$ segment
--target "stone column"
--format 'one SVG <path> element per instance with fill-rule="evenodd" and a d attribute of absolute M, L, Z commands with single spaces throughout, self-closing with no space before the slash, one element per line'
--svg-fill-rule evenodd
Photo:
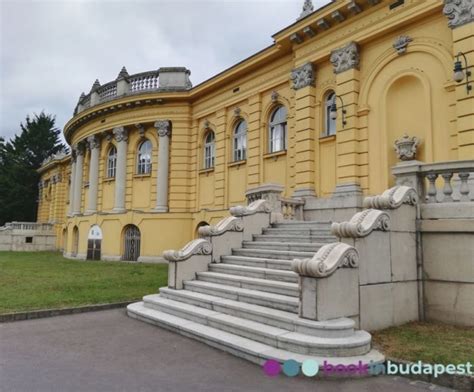
<path fill-rule="evenodd" d="M 169 141 L 171 133 L 171 122 L 168 120 L 159 120 L 154 123 L 159 137 L 158 160 L 157 177 L 157 194 L 155 211 L 160 212 L 168 212 L 168 199 L 169 165 Z"/>
<path fill-rule="evenodd" d="M 77 144 L 75 147 L 76 160 L 74 178 L 74 191 L 73 202 L 74 200 L 73 207 L 73 215 L 77 215 L 81 213 L 82 184 L 83 182 L 83 170 L 84 150 L 84 146 L 81 144 Z"/>
<path fill-rule="evenodd" d="M 115 192 L 115 201 L 113 211 L 116 212 L 125 212 L 125 201 L 126 179 L 127 149 L 128 135 L 127 130 L 123 127 L 117 127 L 113 129 L 113 134 L 115 139 L 117 143 L 117 164 L 116 169 Z"/>
<path fill-rule="evenodd" d="M 70 178 L 69 197 L 69 201 L 68 216 L 72 216 L 73 215 L 74 193 L 75 175 L 76 163 L 76 157 L 74 149 L 73 149 L 71 153 L 71 173 Z"/>
<path fill-rule="evenodd" d="M 90 150 L 89 180 L 89 191 L 88 204 L 87 208 L 86 213 L 91 214 L 97 212 L 97 204 L 98 186 L 99 166 L 99 162 L 100 142 L 98 137 L 94 135 L 87 137 L 88 146 Z"/>

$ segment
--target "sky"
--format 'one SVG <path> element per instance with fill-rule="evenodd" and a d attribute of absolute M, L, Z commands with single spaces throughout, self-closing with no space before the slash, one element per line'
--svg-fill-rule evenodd
<path fill-rule="evenodd" d="M 191 81 L 196 85 L 271 44 L 273 34 L 295 22 L 301 11 L 305 0 L 73 0 L 0 0 L 0 135 L 8 139 L 18 132 L 27 115 L 43 111 L 56 116 L 56 125 L 61 129 L 70 118 L 81 92 L 88 93 L 96 77 L 103 84 L 116 78 L 123 65 L 130 74 L 171 66 L 184 66 L 191 70 Z M 324 0 L 313 0 L 315 9 L 330 1 Z"/>

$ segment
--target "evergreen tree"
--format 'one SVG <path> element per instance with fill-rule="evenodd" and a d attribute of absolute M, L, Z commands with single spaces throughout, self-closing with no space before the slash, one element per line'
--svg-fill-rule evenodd
<path fill-rule="evenodd" d="M 21 133 L 8 141 L 0 139 L 0 225 L 10 221 L 36 221 L 39 174 L 37 170 L 45 159 L 67 148 L 60 140 L 60 130 L 55 127 L 55 117 L 43 112 L 38 115 L 34 114 L 33 118 L 27 116 L 25 122 L 20 124 Z"/>

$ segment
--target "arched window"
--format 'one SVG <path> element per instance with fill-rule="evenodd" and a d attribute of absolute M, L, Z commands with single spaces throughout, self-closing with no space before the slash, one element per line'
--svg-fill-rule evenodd
<path fill-rule="evenodd" d="M 139 228 L 134 225 L 127 225 L 124 230 L 124 243 L 122 259 L 129 261 L 137 261 L 140 255 L 141 234 Z"/>
<path fill-rule="evenodd" d="M 210 131 L 211 132 L 208 132 L 205 138 L 204 155 L 204 169 L 214 168 L 215 154 L 215 139 L 214 132 Z"/>
<path fill-rule="evenodd" d="M 107 157 L 107 170 L 106 172 L 107 178 L 114 178 L 116 175 L 117 155 L 117 151 L 115 146 L 113 146 L 109 149 Z"/>
<path fill-rule="evenodd" d="M 269 153 L 286 150 L 287 138 L 287 110 L 284 106 L 280 106 L 275 108 L 270 117 L 269 132 Z"/>
<path fill-rule="evenodd" d="M 147 174 L 151 173 L 151 168 L 152 162 L 151 164 L 152 154 L 152 143 L 148 140 L 144 140 L 140 145 L 138 149 L 137 158 L 137 174 Z"/>
<path fill-rule="evenodd" d="M 334 91 L 330 91 L 325 95 L 324 106 L 324 111 L 325 109 L 324 118 L 324 135 L 326 136 L 335 135 L 336 133 L 336 119 L 331 119 L 331 115 L 330 114 L 331 110 L 331 106 L 332 106 L 336 98 Z"/>
<path fill-rule="evenodd" d="M 246 158 L 247 131 L 247 126 L 246 121 L 242 120 L 234 127 L 233 144 L 233 160 L 236 161 L 245 160 Z"/>

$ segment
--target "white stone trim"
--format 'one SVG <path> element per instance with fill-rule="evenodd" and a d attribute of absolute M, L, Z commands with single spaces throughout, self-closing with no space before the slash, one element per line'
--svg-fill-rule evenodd
<path fill-rule="evenodd" d="M 261 199 L 255 201 L 251 203 L 247 206 L 237 206 L 231 207 L 229 211 L 233 216 L 238 217 L 244 216 L 253 215 L 260 212 L 269 213 L 271 212 L 271 208 L 266 200 Z"/>
<path fill-rule="evenodd" d="M 399 207 L 403 204 L 416 205 L 418 202 L 418 197 L 416 192 L 414 188 L 406 186 L 395 186 L 383 192 L 382 195 L 365 197 L 363 204 L 365 208 L 390 209 L 395 209 Z"/>
<path fill-rule="evenodd" d="M 221 235 L 229 231 L 233 231 L 242 232 L 244 228 L 242 219 L 234 216 L 230 216 L 221 220 L 217 225 L 213 226 L 211 225 L 200 227 L 198 231 L 200 237 L 208 237 Z"/>
<path fill-rule="evenodd" d="M 292 269 L 301 276 L 314 277 L 326 277 L 332 275 L 338 268 L 345 267 L 349 267 L 354 268 L 358 267 L 359 261 L 359 256 L 357 250 L 348 244 L 338 242 L 325 245 L 310 259 L 294 259 L 292 263 Z"/>
<path fill-rule="evenodd" d="M 364 237 L 370 234 L 372 231 L 377 230 L 387 231 L 390 227 L 390 218 L 388 214 L 380 210 L 372 209 L 368 209 L 357 213 L 348 221 L 339 223 L 333 222 L 331 226 L 331 233 L 336 236 L 345 238 L 349 237 L 356 238 Z"/>
<path fill-rule="evenodd" d="M 163 258 L 168 261 L 173 262 L 177 262 L 184 261 L 188 259 L 194 255 L 210 255 L 212 252 L 212 244 L 208 241 L 204 239 L 195 239 L 186 244 L 182 249 L 178 251 L 174 250 L 167 250 L 163 252 Z"/>

